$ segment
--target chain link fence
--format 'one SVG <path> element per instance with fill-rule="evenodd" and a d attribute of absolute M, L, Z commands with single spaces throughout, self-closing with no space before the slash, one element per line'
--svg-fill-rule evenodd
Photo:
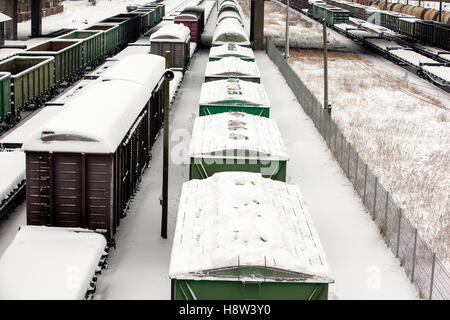
<path fill-rule="evenodd" d="M 450 275 L 434 253 L 405 216 L 400 208 L 392 198 L 387 190 L 379 182 L 377 177 L 360 157 L 358 153 L 345 137 L 339 127 L 290 66 L 271 40 L 267 39 L 266 44 L 266 50 L 268 55 L 277 66 L 306 113 L 308 114 L 323 137 L 331 151 L 364 203 L 393 254 L 398 258 L 408 277 L 416 286 L 421 298 L 437 300 L 450 300 Z"/>

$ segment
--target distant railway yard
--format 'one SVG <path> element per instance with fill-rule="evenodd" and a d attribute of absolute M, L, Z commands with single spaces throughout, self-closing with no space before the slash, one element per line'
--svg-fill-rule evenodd
<path fill-rule="evenodd" d="M 62 1 L 65 12 L 43 18 L 42 37 L 29 37 L 30 22 L 18 23 L 18 40 L 7 40 L 0 50 L 0 299 L 98 299 L 244 300 L 411 299 L 449 300 L 450 296 L 450 15 L 446 4 L 441 14 L 435 2 L 402 3 L 362 0 L 289 0 L 289 29 L 286 25 L 286 0 L 163 0 L 86 1 Z M 327 78 L 324 74 L 323 27 L 327 26 Z M 252 7 L 255 3 L 264 4 L 264 10 Z M 286 51 L 286 29 L 290 46 Z M 325 98 L 331 108 L 322 107 Z"/>

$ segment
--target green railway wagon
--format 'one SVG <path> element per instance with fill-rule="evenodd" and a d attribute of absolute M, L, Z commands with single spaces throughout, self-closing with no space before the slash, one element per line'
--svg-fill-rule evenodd
<path fill-rule="evenodd" d="M 142 24 L 141 15 L 138 13 L 131 12 L 129 13 L 122 13 L 117 15 L 111 18 L 115 18 L 128 19 L 124 22 L 126 31 L 127 43 L 135 41 L 142 33 Z"/>
<path fill-rule="evenodd" d="M 11 98 L 11 73 L 7 72 L 0 72 L 0 123 L 4 122 L 9 123 L 12 121 Z M 0 131 L 1 133 L 1 128 Z"/>
<path fill-rule="evenodd" d="M 333 25 L 337 23 L 341 23 L 348 22 L 349 20 L 349 13 L 347 10 L 335 7 L 331 8 L 327 8 L 325 13 L 325 17 L 327 24 L 332 25 Z"/>
<path fill-rule="evenodd" d="M 202 85 L 199 103 L 199 115 L 204 116 L 214 114 L 234 111 L 235 112 L 242 112 L 268 118 L 270 117 L 270 103 L 263 85 L 237 79 L 228 79 L 203 83 Z"/>
<path fill-rule="evenodd" d="M 190 179 L 205 179 L 218 172 L 233 171 L 255 172 L 260 173 L 265 177 L 280 181 L 285 181 L 288 157 L 284 143 L 275 120 L 240 112 L 225 112 L 196 118 L 194 122 L 193 133 L 189 150 L 190 164 Z"/>
<path fill-rule="evenodd" d="M 243 172 L 223 172 L 203 180 L 191 180 L 183 184 L 179 203 L 178 214 L 169 269 L 169 276 L 171 280 L 171 300 L 328 300 L 328 285 L 334 282 L 326 255 L 310 214 L 304 202 L 302 194 L 298 186 L 263 178 L 260 174 Z"/>
<path fill-rule="evenodd" d="M 12 117 L 17 117 L 22 109 L 30 104 L 38 102 L 43 97 L 49 95 L 54 87 L 54 74 L 55 58 L 47 56 L 40 57 L 30 56 L 15 56 L 0 62 L 0 72 L 6 72 L 11 74 L 11 89 L 10 93 L 11 105 L 10 110 Z"/>
<path fill-rule="evenodd" d="M 216 61 L 209 61 L 206 68 L 205 75 L 205 82 L 228 79 L 228 78 L 232 78 L 259 83 L 261 78 L 260 75 L 259 70 L 255 62 L 245 61 L 235 57 L 226 57 Z"/>
<path fill-rule="evenodd" d="M 162 19 L 164 15 L 162 15 L 162 11 L 160 7 L 156 4 L 152 4 L 148 5 L 145 5 L 139 8 L 146 8 L 153 9 L 152 15 L 153 19 L 153 25 L 155 25 L 159 23 Z"/>
<path fill-rule="evenodd" d="M 217 61 L 223 58 L 228 57 L 233 57 L 241 59 L 241 60 L 255 62 L 255 56 L 253 50 L 249 48 L 241 46 L 235 43 L 226 43 L 220 46 L 211 47 L 209 55 L 209 61 Z"/>
<path fill-rule="evenodd" d="M 101 23 L 110 24 L 116 24 L 119 29 L 119 46 L 123 46 L 130 42 L 134 39 L 138 37 L 138 31 L 137 33 L 138 26 L 135 20 L 125 17 L 121 17 L 115 16 L 102 20 Z"/>
<path fill-rule="evenodd" d="M 132 11 L 132 13 L 136 13 L 140 15 L 141 17 L 142 34 L 143 33 L 145 33 L 151 27 L 150 14 L 151 10 L 148 10 L 138 9 L 134 11 Z"/>
<path fill-rule="evenodd" d="M 59 37 L 60 39 L 73 40 L 80 40 L 82 43 L 82 48 L 83 64 L 84 68 L 89 66 L 93 66 L 99 64 L 103 59 L 105 55 L 104 41 L 102 32 L 97 30 L 98 31 L 90 30 L 91 31 L 83 30 L 77 30 L 65 35 Z"/>
<path fill-rule="evenodd" d="M 83 72 L 82 47 L 82 41 L 53 39 L 44 43 L 28 49 L 20 53 L 21 56 L 50 56 L 54 57 L 54 80 L 57 85 L 64 82 L 70 82 Z"/>
<path fill-rule="evenodd" d="M 243 28 L 238 20 L 234 19 L 226 19 L 220 22 L 215 30 L 212 41 L 212 46 L 219 46 L 228 43 L 235 43 L 242 46 L 251 48 L 251 45 L 249 39 Z"/>
<path fill-rule="evenodd" d="M 119 25 L 115 24 L 96 24 L 85 29 L 85 30 L 102 31 L 103 44 L 105 55 L 110 55 L 114 53 L 118 49 L 119 43 Z"/>
<path fill-rule="evenodd" d="M 399 32 L 409 36 L 412 37 L 416 36 L 415 35 L 415 24 L 418 19 L 414 17 L 408 18 L 410 17 L 406 18 L 399 18 L 398 21 L 398 30 Z"/>

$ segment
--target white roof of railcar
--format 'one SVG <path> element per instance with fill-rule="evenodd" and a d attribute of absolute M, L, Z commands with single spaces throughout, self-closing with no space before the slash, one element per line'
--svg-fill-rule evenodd
<path fill-rule="evenodd" d="M 149 99 L 152 91 L 163 76 L 165 71 L 165 62 L 162 56 L 150 55 L 137 55 L 123 59 L 102 75 L 101 79 L 92 85 L 79 95 L 66 104 L 64 110 L 44 125 L 40 131 L 35 133 L 32 138 L 24 144 L 23 150 L 30 151 L 69 152 L 104 153 L 113 153 L 125 136 Z"/>
<path fill-rule="evenodd" d="M 99 78 L 100 81 L 115 80 L 123 80 L 135 82 L 146 87 L 151 93 L 155 87 L 160 81 L 165 71 L 165 60 L 162 56 L 150 54 L 133 54 L 120 59 L 119 62 L 113 65 L 104 72 L 103 72 Z M 150 50 L 147 47 L 146 50 Z"/>
<path fill-rule="evenodd" d="M 0 205 L 3 200 L 8 198 L 9 196 L 16 188 L 25 178 L 25 153 L 20 151 L 16 151 L 12 152 L 0 152 Z"/>
<path fill-rule="evenodd" d="M 172 42 L 185 42 L 190 36 L 190 29 L 182 24 L 167 24 L 162 27 L 157 31 L 150 36 L 150 41 L 166 41 L 170 40 Z"/>
<path fill-rule="evenodd" d="M 223 35 L 230 36 L 234 35 L 241 36 L 246 39 L 244 40 L 246 41 L 238 42 L 244 45 L 249 45 L 250 43 L 247 35 L 241 24 L 236 20 L 238 19 L 230 18 L 224 18 L 218 25 L 214 33 L 213 38 L 213 43 L 216 43 L 220 41 L 216 40 Z"/>
<path fill-rule="evenodd" d="M 147 94 L 148 89 L 135 82 L 119 80 L 98 82 L 92 85 L 82 94 L 66 104 L 65 109 L 44 125 L 40 131 L 35 133 L 32 138 L 22 145 L 25 151 L 72 152 L 99 153 L 114 153 L 120 143 L 142 110 L 149 98 Z"/>
<path fill-rule="evenodd" d="M 22 226 L 11 244 L 0 258 L 0 299 L 31 299 L 82 300 L 85 296 L 106 247 L 106 241 L 103 235 L 82 229 L 61 228 L 40 226 Z"/>
<path fill-rule="evenodd" d="M 211 47 L 210 52 L 209 54 L 210 58 L 221 58 L 226 56 L 227 55 L 234 55 L 237 57 L 247 58 L 251 59 L 255 59 L 254 51 L 250 48 L 241 46 L 236 43 L 232 43 L 230 42 L 219 46 Z"/>
<path fill-rule="evenodd" d="M 0 23 L 5 22 L 12 20 L 12 18 L 2 13 L 0 13 Z"/>
<path fill-rule="evenodd" d="M 224 76 L 233 76 L 260 77 L 259 70 L 255 62 L 248 61 L 244 61 L 238 58 L 234 57 L 225 57 L 220 60 L 216 61 L 208 61 L 205 73 L 205 77 Z"/>
<path fill-rule="evenodd" d="M 201 93 L 199 103 L 201 105 L 221 103 L 229 101 L 238 101 L 246 103 L 249 106 L 258 106 L 269 107 L 270 103 L 264 87 L 262 84 L 230 78 L 230 79 L 207 82 L 202 84 Z"/>
<path fill-rule="evenodd" d="M 3 136 L 0 140 L 0 146 L 15 145 L 19 145 L 23 144 L 30 139 L 37 130 L 40 130 L 43 125 L 61 111 L 65 107 L 61 106 L 48 106 L 41 108 L 31 115 L 22 121 L 15 127 Z"/>
<path fill-rule="evenodd" d="M 329 264 L 310 215 L 304 203 L 300 189 L 296 186 L 262 177 L 260 173 L 236 172 L 222 172 L 202 180 L 192 180 L 183 184 L 179 205 L 178 215 L 169 271 L 170 278 L 174 279 L 250 281 L 263 280 L 255 277 L 230 275 L 213 275 L 216 270 L 250 266 L 275 269 L 291 275 L 292 277 L 277 279 L 268 275 L 264 281 L 282 281 L 324 283 L 333 282 Z"/>
<path fill-rule="evenodd" d="M 189 156 L 197 158 L 217 158 L 224 159 L 229 158 L 236 159 L 241 158 L 285 161 L 289 159 L 280 131 L 275 120 L 267 118 L 239 112 L 230 112 L 198 117 L 195 119 L 193 129 L 191 142 L 189 150 Z M 249 151 L 249 154 L 243 152 L 242 155 L 226 152 L 231 150 Z"/>
<path fill-rule="evenodd" d="M 219 22 L 224 19 L 232 18 L 233 19 L 237 19 L 241 24 L 242 26 L 242 17 L 237 13 L 233 11 L 224 11 L 218 16 L 217 21 Z"/>

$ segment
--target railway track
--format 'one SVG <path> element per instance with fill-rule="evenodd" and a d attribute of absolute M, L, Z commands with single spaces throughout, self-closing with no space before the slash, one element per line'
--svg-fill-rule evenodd
<path fill-rule="evenodd" d="M 382 33 L 377 34 L 363 26 L 359 24 L 355 23 L 355 19 L 351 19 L 347 24 L 350 27 L 340 28 L 335 25 L 328 25 L 329 28 L 362 46 L 380 55 L 386 59 L 400 66 L 406 70 L 428 81 L 445 92 L 450 93 L 450 82 L 429 71 L 427 71 L 428 67 L 450 67 L 450 61 L 439 55 L 448 54 L 450 58 L 450 52 L 443 50 L 434 54 L 424 49 L 424 46 L 414 43 L 411 45 L 414 40 L 400 35 L 390 36 L 386 36 Z M 417 57 L 423 56 L 425 62 L 418 62 L 405 59 L 398 55 L 394 54 L 395 51 L 401 49 L 417 53 Z M 381 39 L 392 42 L 393 46 L 384 48 L 374 45 L 370 39 Z M 321 21 L 308 12 L 291 6 L 291 8 L 304 15 L 320 23 Z M 360 31 L 367 32 L 367 36 L 355 35 L 355 31 Z M 278 3 L 285 5 L 282 1 L 277 0 Z"/>

